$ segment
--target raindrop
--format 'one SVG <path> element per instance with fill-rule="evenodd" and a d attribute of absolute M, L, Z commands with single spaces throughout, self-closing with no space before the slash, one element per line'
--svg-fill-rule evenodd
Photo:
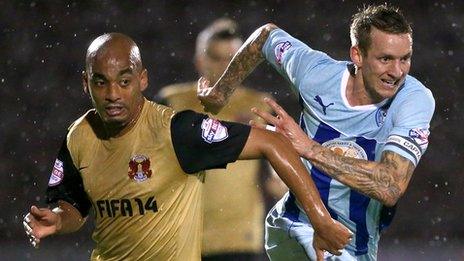
<path fill-rule="evenodd" d="M 328 33 L 326 33 L 323 35 L 323 39 L 326 41 L 330 41 L 331 37 L 332 36 Z"/>

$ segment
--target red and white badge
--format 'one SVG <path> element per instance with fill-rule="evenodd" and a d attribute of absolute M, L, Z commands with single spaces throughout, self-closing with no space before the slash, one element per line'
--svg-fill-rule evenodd
<path fill-rule="evenodd" d="M 221 124 L 220 120 L 209 118 L 203 120 L 201 125 L 202 131 L 202 138 L 208 143 L 219 142 L 225 140 L 228 136 L 228 132 L 227 128 L 223 125 Z"/>
<path fill-rule="evenodd" d="M 63 179 L 64 175 L 64 173 L 63 162 L 58 159 L 56 159 L 54 165 L 50 178 L 48 184 L 50 186 L 55 186 L 61 183 Z"/>
<path fill-rule="evenodd" d="M 130 159 L 128 173 L 129 178 L 137 182 L 142 182 L 146 180 L 152 176 L 152 171 L 150 168 L 150 160 L 147 156 L 141 155 L 135 155 Z"/>

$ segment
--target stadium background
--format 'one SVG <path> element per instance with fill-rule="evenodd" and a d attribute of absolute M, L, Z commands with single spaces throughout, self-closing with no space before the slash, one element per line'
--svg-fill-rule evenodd
<path fill-rule="evenodd" d="M 238 20 L 244 36 L 248 36 L 256 27 L 272 21 L 316 49 L 323 50 L 338 59 L 349 59 L 348 52 L 349 45 L 348 28 L 350 17 L 363 2 L 358 1 L 225 1 L 200 0 L 196 1 L 35 1 L 0 1 L 0 224 L 0 260 L 86 260 L 92 245 L 90 238 L 91 223 L 79 233 L 47 239 L 38 251 L 31 249 L 23 232 L 21 221 L 30 204 L 42 201 L 52 164 L 68 125 L 92 105 L 82 91 L 80 78 L 86 48 L 93 38 L 104 32 L 118 31 L 131 35 L 141 48 L 143 61 L 149 73 L 150 86 L 145 95 L 152 98 L 163 85 L 197 79 L 192 62 L 195 37 L 200 30 L 215 18 L 226 16 Z M 380 244 L 379 260 L 464 260 L 463 189 L 463 156 L 464 134 L 462 121 L 464 113 L 463 109 L 464 9 L 464 1 L 391 1 L 404 10 L 414 29 L 414 53 L 411 73 L 432 90 L 436 99 L 436 111 L 433 121 L 429 149 L 416 171 L 409 188 L 399 203 L 397 214 L 392 225 L 384 234 Z M 272 92 L 276 99 L 296 117 L 298 109 L 297 101 L 281 77 L 268 66 L 261 66 L 247 81 L 260 90 Z"/>

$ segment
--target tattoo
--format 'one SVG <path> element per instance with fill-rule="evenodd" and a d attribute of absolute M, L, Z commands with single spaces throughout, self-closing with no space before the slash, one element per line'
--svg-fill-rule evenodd
<path fill-rule="evenodd" d="M 328 149 L 321 149 L 319 153 L 311 161 L 315 166 L 333 178 L 358 191 L 387 205 L 393 205 L 399 199 L 406 189 L 411 178 L 415 167 L 409 160 L 396 153 L 389 151 L 383 152 L 380 163 L 341 156 Z"/>
<path fill-rule="evenodd" d="M 271 31 L 278 27 L 268 24 L 260 28 L 253 33 L 242 46 L 232 59 L 226 70 L 216 84 L 218 91 L 224 95 L 226 101 L 232 94 L 236 86 L 242 82 L 264 59 L 261 51 Z"/>

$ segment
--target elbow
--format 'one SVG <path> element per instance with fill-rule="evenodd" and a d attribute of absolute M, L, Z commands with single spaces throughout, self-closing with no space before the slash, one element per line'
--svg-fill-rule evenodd
<path fill-rule="evenodd" d="M 267 34 L 268 34 L 272 31 L 279 28 L 279 27 L 272 23 L 268 23 L 264 25 L 260 28 L 260 29 Z"/>
<path fill-rule="evenodd" d="M 383 205 L 387 207 L 391 207 L 395 206 L 398 200 L 398 198 L 390 198 L 382 200 L 382 202 L 381 202 Z"/>
<path fill-rule="evenodd" d="M 395 190 L 399 192 L 396 193 L 391 191 L 394 191 L 394 189 L 390 191 L 389 195 L 381 200 L 381 202 L 384 206 L 388 207 L 392 207 L 395 206 L 404 193 L 404 190 L 399 190 L 401 189 Z"/>
<path fill-rule="evenodd" d="M 253 33 L 254 37 L 252 37 L 256 40 L 261 39 L 263 40 L 259 41 L 257 42 L 263 42 L 262 44 L 264 44 L 264 40 L 268 38 L 271 32 L 272 31 L 279 28 L 274 24 L 272 23 L 268 23 L 260 27 Z M 257 41 L 252 41 L 255 42 Z"/>

